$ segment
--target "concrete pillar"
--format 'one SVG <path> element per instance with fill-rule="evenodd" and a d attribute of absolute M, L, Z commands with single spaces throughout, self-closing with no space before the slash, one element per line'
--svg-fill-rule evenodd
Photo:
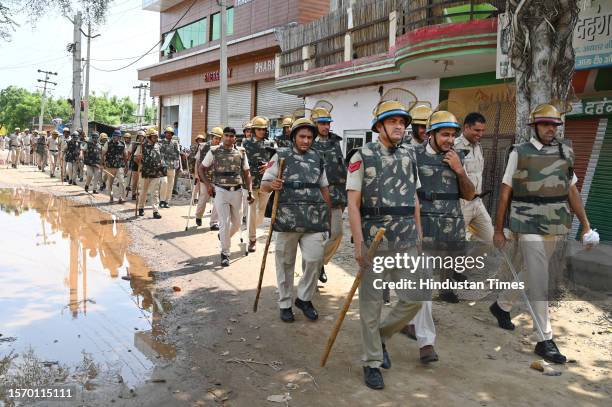
<path fill-rule="evenodd" d="M 393 47 L 395 45 L 397 29 L 397 11 L 393 10 L 389 15 L 389 48 Z"/>

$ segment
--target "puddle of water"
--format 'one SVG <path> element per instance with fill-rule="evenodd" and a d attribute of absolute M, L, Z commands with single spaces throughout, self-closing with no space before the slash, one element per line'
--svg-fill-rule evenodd
<path fill-rule="evenodd" d="M 51 195 L 22 189 L 0 189 L 0 358 L 12 352 L 23 354 L 31 347 L 42 361 L 55 361 L 70 366 L 78 365 L 83 359 L 83 351 L 91 355 L 96 363 L 109 366 L 119 372 L 127 385 L 134 385 L 146 381 L 158 358 L 172 359 L 175 355 L 174 347 L 162 341 L 163 332 L 159 322 L 163 306 L 159 300 L 153 297 L 149 288 L 152 280 L 142 258 L 127 252 L 128 244 L 128 231 L 112 216 L 92 207 L 83 206 Z"/>

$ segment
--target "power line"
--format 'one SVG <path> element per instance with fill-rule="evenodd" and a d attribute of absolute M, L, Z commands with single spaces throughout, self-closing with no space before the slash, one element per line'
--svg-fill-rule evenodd
<path fill-rule="evenodd" d="M 93 59 L 92 57 L 91 61 L 104 62 L 110 61 L 127 60 L 133 59 L 138 57 L 140 55 L 138 55 L 134 56 L 121 58 L 101 59 Z M 158 51 L 153 51 L 145 55 L 150 55 L 158 53 L 156 52 Z"/>
<path fill-rule="evenodd" d="M 130 63 L 122 67 L 114 69 L 101 69 L 96 67 L 92 65 L 91 67 L 98 71 L 107 72 L 114 72 L 122 70 L 129 67 L 133 65 L 139 61 L 153 51 L 157 46 L 161 44 L 162 40 L 161 39 L 137 59 Z M 194 0 L 184 13 L 171 28 L 170 31 L 177 27 L 177 26 L 187 14 L 195 4 L 199 0 Z"/>

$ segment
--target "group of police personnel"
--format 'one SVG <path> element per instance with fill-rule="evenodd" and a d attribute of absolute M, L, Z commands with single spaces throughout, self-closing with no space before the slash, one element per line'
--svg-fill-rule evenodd
<path fill-rule="evenodd" d="M 197 135 L 187 165 L 194 176 L 193 199 L 197 194 L 196 225 L 201 226 L 207 203 L 213 199 L 209 230 L 219 230 L 222 266 L 229 266 L 231 237 L 246 223 L 249 237 L 248 252 L 256 251 L 257 227 L 262 224 L 272 193 L 279 194 L 273 229 L 276 244 L 275 261 L 281 321 L 294 322 L 293 304 L 310 320 L 319 318 L 313 303 L 318 281 L 327 282 L 325 268 L 342 241 L 344 208 L 348 208 L 348 216 L 356 260 L 363 274 L 359 290 L 364 382 L 371 389 L 385 388 L 381 370 L 392 367 L 386 341 L 398 331 L 418 342 L 420 362 L 427 364 L 440 359 L 434 348 L 436 336 L 431 300 L 416 300 L 405 290 L 396 290 L 397 300 L 382 322 L 383 292 L 374 286 L 375 275 L 367 251 L 380 227 L 386 230 L 381 244 L 385 249 L 416 254 L 422 245 L 428 254 L 460 255 L 468 238 L 504 248 L 507 238 L 517 241 L 523 260 L 521 278 L 531 290 L 547 291 L 549 264 L 556 241 L 567 238 L 573 213 L 581 223 L 583 235 L 591 231 L 577 188 L 573 150 L 560 140 L 558 127 L 563 124 L 561 112 L 551 104 L 541 104 L 530 113 L 531 140 L 515 145 L 508 156 L 494 224 L 482 201 L 484 160 L 481 141 L 486 129 L 486 120 L 480 113 L 469 113 L 461 124 L 450 111 L 434 111 L 427 105 L 407 106 L 395 100 L 381 100 L 374 108 L 371 128 L 379 138 L 344 155 L 341 148 L 342 138 L 331 131 L 331 109 L 316 106 L 304 117 L 283 119 L 283 135 L 275 140 L 268 140 L 268 119 L 256 116 L 243 127 L 243 137 L 239 141 L 234 127 L 214 127 L 207 136 Z M 131 140 L 117 130 L 108 141 L 104 134 L 92 133 L 87 141 L 66 129 L 62 138 L 54 131 L 43 144 L 51 166 L 51 177 L 62 164 L 67 181 L 76 184 L 79 160 L 87 167 L 85 189 L 93 188 L 93 194 L 104 176 L 112 203 L 114 183 L 119 183 L 119 202 L 124 198 L 126 175 L 134 199 L 139 188 L 138 214 L 143 216 L 147 193 L 151 193 L 154 218 L 159 218 L 159 207 L 169 207 L 174 176 L 183 170 L 179 147 L 169 127 L 160 143 L 156 131 L 138 132 Z M 547 302 L 542 296 L 532 303 L 537 355 L 556 364 L 567 360 L 554 343 Z M 514 330 L 510 314 L 517 292 L 502 292 L 489 309 L 502 329 Z M 385 270 L 383 278 L 389 282 L 410 278 L 405 268 Z M 439 271 L 441 280 L 465 281 L 468 277 L 451 269 Z M 294 296 L 294 273 L 298 245 L 301 251 L 302 273 Z M 439 299 L 451 303 L 459 302 L 456 292 L 440 289 Z M 43 171 L 48 159 L 42 153 L 36 162 Z M 510 236 L 503 233 L 508 209 Z M 16 136 L 11 138 L 11 149 L 19 147 Z M 405 136 L 409 125 L 412 131 L 410 137 Z"/>

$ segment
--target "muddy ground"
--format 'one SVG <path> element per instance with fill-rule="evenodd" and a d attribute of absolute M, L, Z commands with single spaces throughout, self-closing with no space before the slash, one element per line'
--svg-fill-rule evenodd
<path fill-rule="evenodd" d="M 556 368 L 563 373 L 557 377 L 546 376 L 528 366 L 539 358 L 533 354 L 531 318 L 519 310 L 513 313 L 517 330 L 510 332 L 499 329 L 488 311 L 489 301 L 450 303 L 433 302 L 438 336 L 436 346 L 441 361 L 426 367 L 419 364 L 417 344 L 400 334 L 387 344 L 393 363 L 392 369 L 383 372 L 386 385 L 385 391 L 371 391 L 363 385 L 358 308 L 354 300 L 326 368 L 319 368 L 320 356 L 355 272 L 348 232 L 337 254 L 326 268 L 330 281 L 322 286 L 313 301 L 320 314 L 319 322 L 311 323 L 297 310 L 295 324 L 285 324 L 279 320 L 276 300 L 273 244 L 270 251 L 259 310 L 253 314 L 252 308 L 265 238 L 265 227 L 260 228 L 257 252 L 244 257 L 236 236 L 233 241 L 230 268 L 220 268 L 217 233 L 209 230 L 207 213 L 202 227 L 185 231 L 188 197 L 176 199 L 172 208 L 162 210 L 163 220 L 153 220 L 149 209 L 144 218 L 135 219 L 133 203 L 109 205 L 107 195 L 87 195 L 81 187 L 63 185 L 30 167 L 0 170 L 0 187 L 20 186 L 54 194 L 113 213 L 131 234 L 130 251 L 144 258 L 156 279 L 154 290 L 169 306 L 162 318 L 167 341 L 177 347 L 174 361 L 158 364 L 149 381 L 131 390 L 111 381 L 84 394 L 77 405 L 100 406 L 273 406 L 277 405 L 304 406 L 416 406 L 447 405 L 476 406 L 608 406 L 612 395 L 612 329 L 610 300 L 600 302 L 564 301 L 554 303 L 551 310 L 555 341 L 572 363 Z M 278 404 L 267 400 L 272 395 L 289 395 L 290 400 Z"/>

